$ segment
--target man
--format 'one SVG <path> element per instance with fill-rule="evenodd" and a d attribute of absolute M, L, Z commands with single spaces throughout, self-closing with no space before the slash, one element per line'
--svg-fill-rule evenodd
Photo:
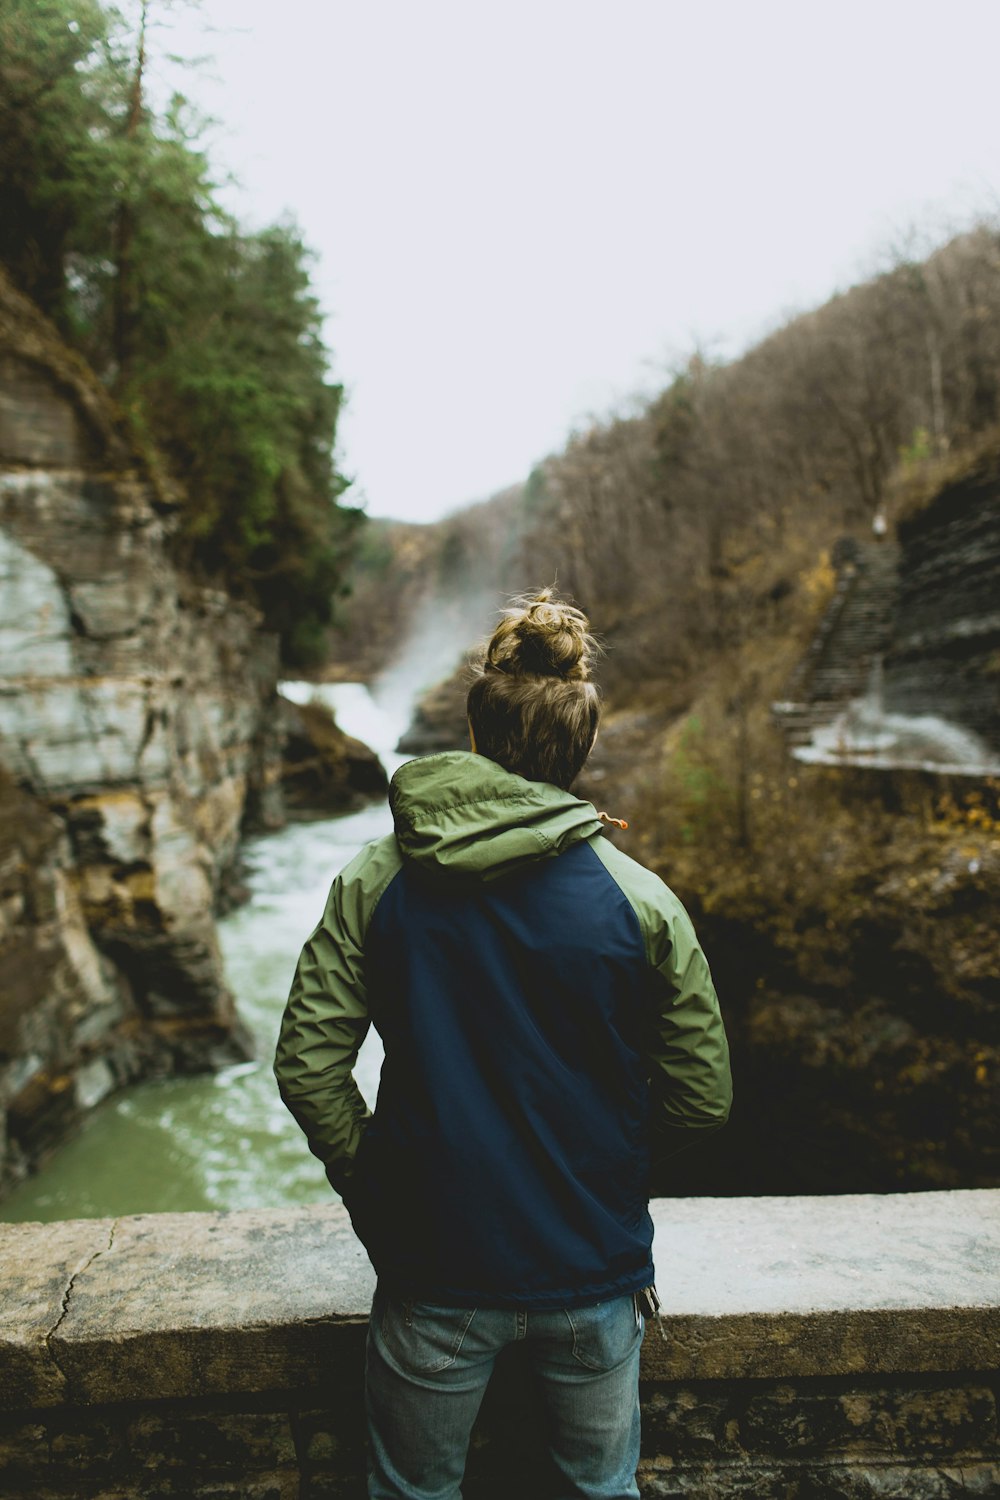
<path fill-rule="evenodd" d="M 364 849 L 335 881 L 322 920 L 302 952 L 282 1026 L 275 1067 L 281 1093 L 342 1196 L 379 1277 L 366 1350 L 371 1500 L 451 1500 L 459 1494 L 471 1429 L 499 1349 L 522 1341 L 544 1395 L 551 1454 L 564 1495 L 604 1500 L 635 1498 L 639 1439 L 638 1370 L 644 1311 L 655 1311 L 648 1191 L 651 1151 L 667 1154 L 726 1121 L 731 1095 L 727 1045 L 709 970 L 682 905 L 663 883 L 604 839 L 601 817 L 568 791 L 595 741 L 600 702 L 589 672 L 594 646 L 582 613 L 544 593 L 509 610 L 491 640 L 467 701 L 473 749 L 411 761 L 396 773 L 390 794 L 396 832 Z M 370 1021 L 383 1037 L 385 1056 L 376 1112 L 370 1115 L 353 1081 L 352 1068 Z"/>

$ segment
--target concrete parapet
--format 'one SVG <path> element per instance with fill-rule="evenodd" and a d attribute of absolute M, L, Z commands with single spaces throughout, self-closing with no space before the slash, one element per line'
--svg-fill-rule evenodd
<path fill-rule="evenodd" d="M 663 1319 L 648 1329 L 643 1351 L 644 1495 L 709 1500 L 748 1497 L 1000 1495 L 997 1402 L 1000 1366 L 1000 1189 L 871 1197 L 658 1200 L 653 1206 Z M 362 1348 L 374 1277 L 341 1207 L 319 1209 L 161 1215 L 43 1225 L 0 1225 L 0 1490 L 10 1500 L 171 1496 L 319 1497 L 363 1495 Z M 513 1357 L 499 1373 L 470 1457 L 467 1497 L 538 1493 L 540 1435 L 523 1371 Z"/>

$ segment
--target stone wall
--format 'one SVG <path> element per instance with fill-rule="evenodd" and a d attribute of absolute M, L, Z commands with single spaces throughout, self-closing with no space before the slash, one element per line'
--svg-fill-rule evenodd
<path fill-rule="evenodd" d="M 260 818 L 274 816 L 281 740 L 272 723 L 278 651 L 253 612 L 220 592 L 196 585 L 177 569 L 169 549 L 174 512 L 171 496 L 130 451 L 102 388 L 24 298 L 0 281 L 0 768 L 0 821 L 4 834 L 0 873 L 0 1186 L 24 1172 L 88 1108 L 122 1083 L 156 1071 L 211 1067 L 246 1055 L 248 1044 L 223 981 L 213 913 L 235 854 L 247 797 L 252 794 Z"/>
<path fill-rule="evenodd" d="M 657 1201 L 653 1206 L 663 1319 L 647 1329 L 642 1364 L 643 1442 L 641 1493 L 659 1500 L 864 1500 L 1000 1494 L 997 1398 L 1000 1393 L 1000 1190 L 871 1197 Z M 342 1208 L 0 1226 L 0 1490 L 7 1500 L 223 1500 L 311 1500 L 364 1496 L 362 1359 L 373 1276 Z M 467 1500 L 531 1499 L 545 1492 L 538 1409 L 529 1373 L 516 1353 L 502 1362 L 474 1435 L 465 1490 Z"/>

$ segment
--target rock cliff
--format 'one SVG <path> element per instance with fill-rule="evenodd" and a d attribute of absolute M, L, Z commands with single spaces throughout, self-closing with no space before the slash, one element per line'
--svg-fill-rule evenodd
<path fill-rule="evenodd" d="M 989 444 L 947 480 L 913 506 L 898 525 L 898 541 L 867 542 L 842 537 L 832 551 L 838 578 L 832 599 L 807 650 L 792 675 L 785 698 L 771 706 L 791 744 L 836 748 L 833 759 L 871 758 L 878 747 L 874 741 L 860 757 L 854 754 L 851 732 L 882 731 L 884 762 L 902 764 L 909 758 L 940 764 L 954 758 L 954 746 L 947 737 L 935 747 L 931 719 L 973 736 L 985 763 L 993 764 L 1000 744 L 1000 450 Z M 885 713 L 915 720 L 908 734 L 905 725 L 886 726 Z M 871 706 L 844 719 L 845 710 L 868 696 Z M 903 736 L 899 745 L 884 738 L 887 727 Z M 815 734 L 832 725 L 832 735 Z"/>
<path fill-rule="evenodd" d="M 0 281 L 0 763 L 8 773 L 0 787 L 0 1184 L 22 1173 L 81 1112 L 123 1082 L 156 1070 L 205 1068 L 247 1055 L 248 1043 L 223 980 L 213 912 L 234 857 L 248 799 L 259 823 L 280 818 L 280 730 L 274 715 L 278 647 L 248 608 L 185 577 L 171 557 L 172 498 L 131 452 L 103 390 L 27 301 Z"/>
<path fill-rule="evenodd" d="M 910 714 L 933 713 L 976 732 L 994 751 L 1000 749 L 1000 459 L 999 452 L 982 459 L 967 474 L 943 487 L 932 501 L 900 524 L 901 565 L 892 644 L 885 663 L 885 700 L 888 710 Z"/>

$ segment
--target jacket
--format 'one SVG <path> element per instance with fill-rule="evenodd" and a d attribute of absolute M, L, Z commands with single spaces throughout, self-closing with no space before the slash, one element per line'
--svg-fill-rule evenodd
<path fill-rule="evenodd" d="M 379 1277 L 398 1295 L 451 1304 L 548 1308 L 580 1306 L 641 1289 L 653 1281 L 648 1190 L 651 1150 L 665 1154 L 725 1122 L 731 1099 L 728 1048 L 708 966 L 682 904 L 659 878 L 611 845 L 593 806 L 552 785 L 526 780 L 471 752 L 449 752 L 411 761 L 398 770 L 389 791 L 396 832 L 365 847 L 334 881 L 322 919 L 302 950 L 281 1025 L 275 1067 L 280 1093 L 342 1196 Z M 386 1050 L 375 1112 L 370 1115 L 351 1073 L 370 1023 L 381 1035 Z"/>

